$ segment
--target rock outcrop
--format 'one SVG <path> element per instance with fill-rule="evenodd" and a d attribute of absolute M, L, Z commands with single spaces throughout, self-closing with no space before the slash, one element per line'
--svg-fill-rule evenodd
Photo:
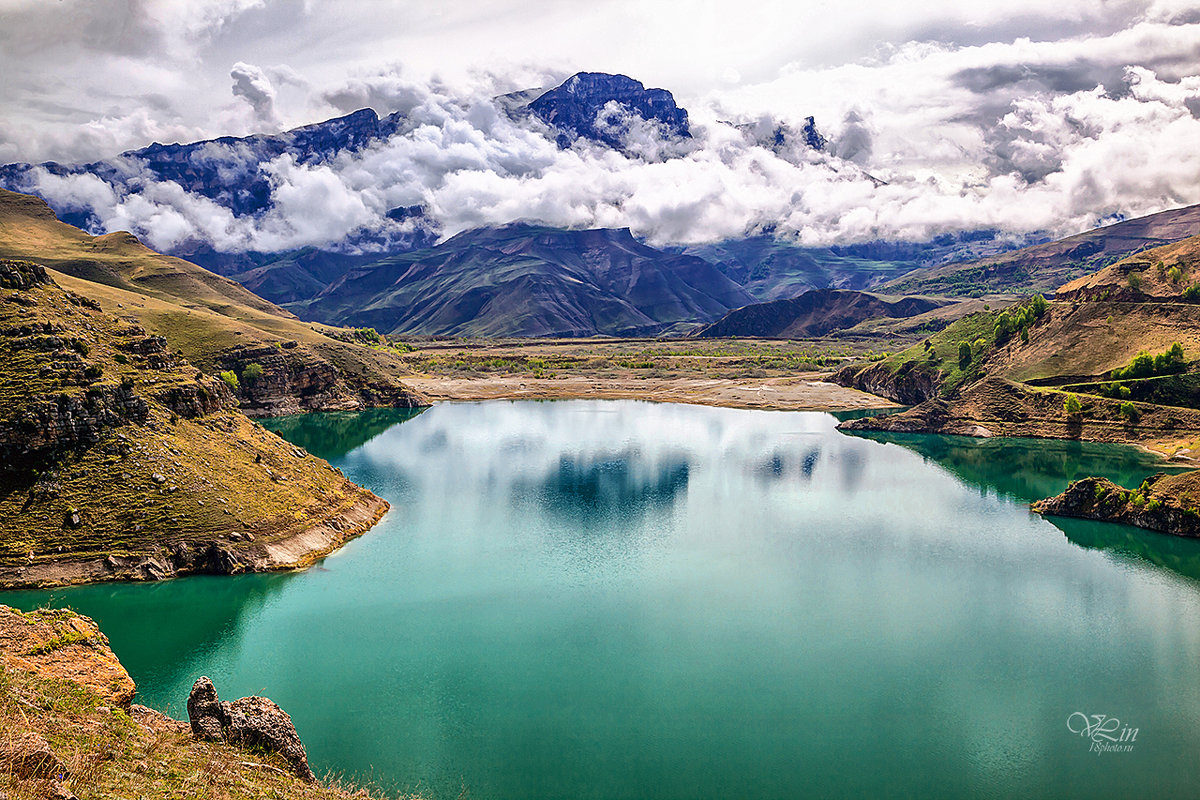
<path fill-rule="evenodd" d="M 1200 488 L 1200 472 L 1192 472 L 1170 477 L 1160 473 L 1147 479 L 1136 490 L 1127 490 L 1105 478 L 1089 477 L 1073 482 L 1062 494 L 1033 503 L 1031 507 L 1035 512 L 1048 515 L 1072 517 L 1125 524 L 1165 533 L 1189 537 L 1200 537 L 1200 510 L 1195 502 L 1200 496 L 1192 493 Z"/>
<path fill-rule="evenodd" d="M 305 750 L 289 715 L 270 699 L 256 696 L 242 698 L 231 702 L 221 701 L 210 679 L 202 676 L 195 682 L 187 702 L 188 715 L 193 733 L 197 738 L 210 741 L 222 740 L 245 748 L 261 748 L 279 754 L 290 764 L 297 777 L 309 782 L 315 782 L 316 778 L 309 767 Z"/>
<path fill-rule="evenodd" d="M 0 770 L 6 770 L 15 777 L 26 780 L 65 780 L 68 772 L 43 736 L 33 732 L 26 732 L 0 745 Z"/>
<path fill-rule="evenodd" d="M 25 613 L 0 605 L 0 661 L 6 669 L 22 669 L 44 677 L 70 680 L 97 694 L 106 702 L 117 707 L 128 708 L 134 694 L 134 683 L 109 646 L 107 639 L 93 620 L 68 610 L 43 609 Z"/>
<path fill-rule="evenodd" d="M 367 791 L 320 785 L 315 779 L 290 717 L 270 700 L 255 697 L 222 703 L 207 678 L 200 680 L 188 701 L 191 723 L 174 720 L 153 709 L 130 703 L 135 687 L 94 622 L 67 609 L 38 609 L 27 613 L 0 604 L 0 799 L 75 800 L 76 794 L 86 798 L 191 797 L 200 789 L 204 796 L 227 798 L 278 798 L 284 800 L 372 798 Z"/>
<path fill-rule="evenodd" d="M 916 405 L 937 397 L 941 387 L 942 376 L 940 370 L 932 369 L 916 361 L 909 361 L 893 371 L 886 365 L 879 363 L 869 365 L 851 364 L 837 370 L 827 379 L 833 383 L 877 395 L 904 405 Z"/>

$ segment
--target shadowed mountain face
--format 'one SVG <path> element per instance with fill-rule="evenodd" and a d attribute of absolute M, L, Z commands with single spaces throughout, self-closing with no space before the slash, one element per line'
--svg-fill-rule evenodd
<path fill-rule="evenodd" d="M 616 149 L 623 149 L 633 116 L 656 123 L 671 137 L 690 138 L 687 110 L 677 106 L 671 93 L 663 89 L 646 89 L 642 83 L 626 76 L 584 72 L 576 74 L 559 86 L 544 93 L 528 104 L 527 109 L 562 132 L 557 139 L 560 146 L 568 146 L 575 137 L 580 136 L 601 142 Z"/>
<path fill-rule="evenodd" d="M 731 311 L 716 322 L 701 329 L 695 336 L 712 338 L 743 337 L 774 337 L 797 338 L 821 336 L 834 331 L 852 327 L 865 320 L 881 317 L 906 318 L 939 308 L 943 303 L 917 297 L 905 297 L 893 303 L 863 292 L 821 289 L 807 292 L 795 298 L 750 305 Z"/>
<path fill-rule="evenodd" d="M 636 241 L 626 229 L 570 231 L 518 224 L 498 229 L 483 229 L 465 232 L 436 247 L 392 257 L 352 270 L 313 300 L 288 306 L 306 319 L 340 322 L 390 333 L 483 336 L 543 336 L 634 335 L 658 333 L 676 324 L 713 320 L 753 299 L 711 263 L 695 257 L 660 251 Z"/>

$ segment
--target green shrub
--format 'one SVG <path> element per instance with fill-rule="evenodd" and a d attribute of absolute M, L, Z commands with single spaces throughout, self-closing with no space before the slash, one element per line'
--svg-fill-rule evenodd
<path fill-rule="evenodd" d="M 251 385 L 262 377 L 264 370 L 261 364 L 255 363 L 246 364 L 242 369 L 241 376 L 242 380 Z"/>
<path fill-rule="evenodd" d="M 1138 272 L 1130 272 L 1127 278 L 1128 286 L 1135 291 L 1140 291 L 1142 284 L 1142 275 Z"/>
<path fill-rule="evenodd" d="M 1167 277 L 1172 284 L 1178 284 L 1182 281 L 1183 275 L 1182 270 L 1177 266 L 1172 266 L 1167 272 Z"/>
<path fill-rule="evenodd" d="M 1134 403 L 1126 401 L 1121 403 L 1118 408 L 1118 413 L 1130 422 L 1136 422 L 1140 416 L 1140 411 Z"/>
<path fill-rule="evenodd" d="M 1082 411 L 1082 405 L 1077 395 L 1073 393 L 1068 393 L 1065 398 L 1064 403 L 1064 409 L 1068 415 L 1079 415 Z"/>
<path fill-rule="evenodd" d="M 231 370 L 220 372 L 219 375 L 220 378 L 229 388 L 235 394 L 239 392 L 240 386 L 237 374 Z"/>
<path fill-rule="evenodd" d="M 1182 372 L 1186 366 L 1183 349 L 1181 343 L 1175 342 L 1165 352 L 1158 355 L 1152 355 L 1146 351 L 1142 351 L 1137 354 L 1127 367 L 1114 369 L 1110 377 L 1119 380 L 1136 379 Z"/>
<path fill-rule="evenodd" d="M 1200 283 L 1196 283 L 1188 287 L 1183 291 L 1182 296 L 1185 301 L 1195 303 L 1200 303 Z"/>
<path fill-rule="evenodd" d="M 958 357 L 960 369 L 966 369 L 970 364 L 972 360 L 972 349 L 970 344 L 964 341 L 959 344 L 959 353 Z"/>

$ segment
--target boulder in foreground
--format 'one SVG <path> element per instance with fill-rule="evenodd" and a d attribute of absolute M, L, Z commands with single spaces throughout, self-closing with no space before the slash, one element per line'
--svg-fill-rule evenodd
<path fill-rule="evenodd" d="M 215 688 L 209 678 L 201 676 L 195 683 L 188 698 L 187 708 L 193 734 L 198 738 L 211 741 L 221 740 L 246 748 L 259 747 L 281 755 L 291 766 L 297 777 L 314 783 L 316 779 L 308 764 L 306 752 L 289 715 L 270 699 L 255 696 L 242 698 L 232 702 L 220 701 Z"/>

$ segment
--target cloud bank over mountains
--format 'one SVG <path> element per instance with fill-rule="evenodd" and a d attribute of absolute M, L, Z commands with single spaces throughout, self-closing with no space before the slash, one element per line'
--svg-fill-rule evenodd
<path fill-rule="evenodd" d="M 1064 2 L 1061 18 L 1038 23 L 1053 38 L 968 42 L 973 27 L 963 21 L 948 35 L 927 28 L 905 32 L 913 37 L 845 64 L 791 62 L 767 78 L 675 92 L 688 113 L 690 137 L 610 103 L 595 120 L 619 146 L 580 137 L 560 147 L 561 132 L 531 114 L 512 113 L 508 91 L 556 85 L 570 74 L 557 63 L 431 78 L 395 62 L 339 65 L 340 79 L 311 64 L 227 62 L 227 103 L 204 124 L 177 113 L 171 72 L 138 76 L 146 99 L 132 111 L 51 127 L 47 137 L 16 115 L 0 123 L 0 160 L 95 160 L 150 141 L 190 141 L 224 133 L 273 132 L 295 123 L 298 106 L 310 121 L 370 106 L 382 115 L 398 112 L 396 133 L 360 149 L 309 162 L 287 153 L 264 159 L 250 145 L 213 142 L 202 153 L 229 181 L 260 179 L 270 188 L 266 208 L 238 214 L 226 204 L 154 177 L 131 159 L 111 161 L 120 181 L 34 170 L 28 186 L 60 208 L 89 209 L 100 230 L 128 229 L 166 251 L 200 243 L 222 251 L 272 251 L 350 241 L 360 248 L 387 248 L 424 227 L 442 238 L 470 228 L 526 220 L 564 227 L 626 227 L 653 244 L 690 244 L 764 232 L 812 246 L 883 239 L 921 241 L 951 230 L 996 229 L 1015 235 L 1074 233 L 1116 216 L 1136 216 L 1200 200 L 1200 7 L 1185 3 L 1105 3 L 1104 18 L 1086 18 L 1095 8 Z M 163 5 L 138 44 L 127 31 L 77 45 L 96 49 L 180 47 L 181 30 L 223 53 L 255 17 L 282 13 L 281 3 L 238 2 Z M 34 30 L 43 6 L 0 0 L 2 15 Z M 805 143 L 804 125 L 810 115 L 829 142 L 819 151 Z M 16 46 L 13 32 L 0 37 L 5 52 Z M 991 25 L 1002 33 L 1008 20 L 994 13 Z"/>

